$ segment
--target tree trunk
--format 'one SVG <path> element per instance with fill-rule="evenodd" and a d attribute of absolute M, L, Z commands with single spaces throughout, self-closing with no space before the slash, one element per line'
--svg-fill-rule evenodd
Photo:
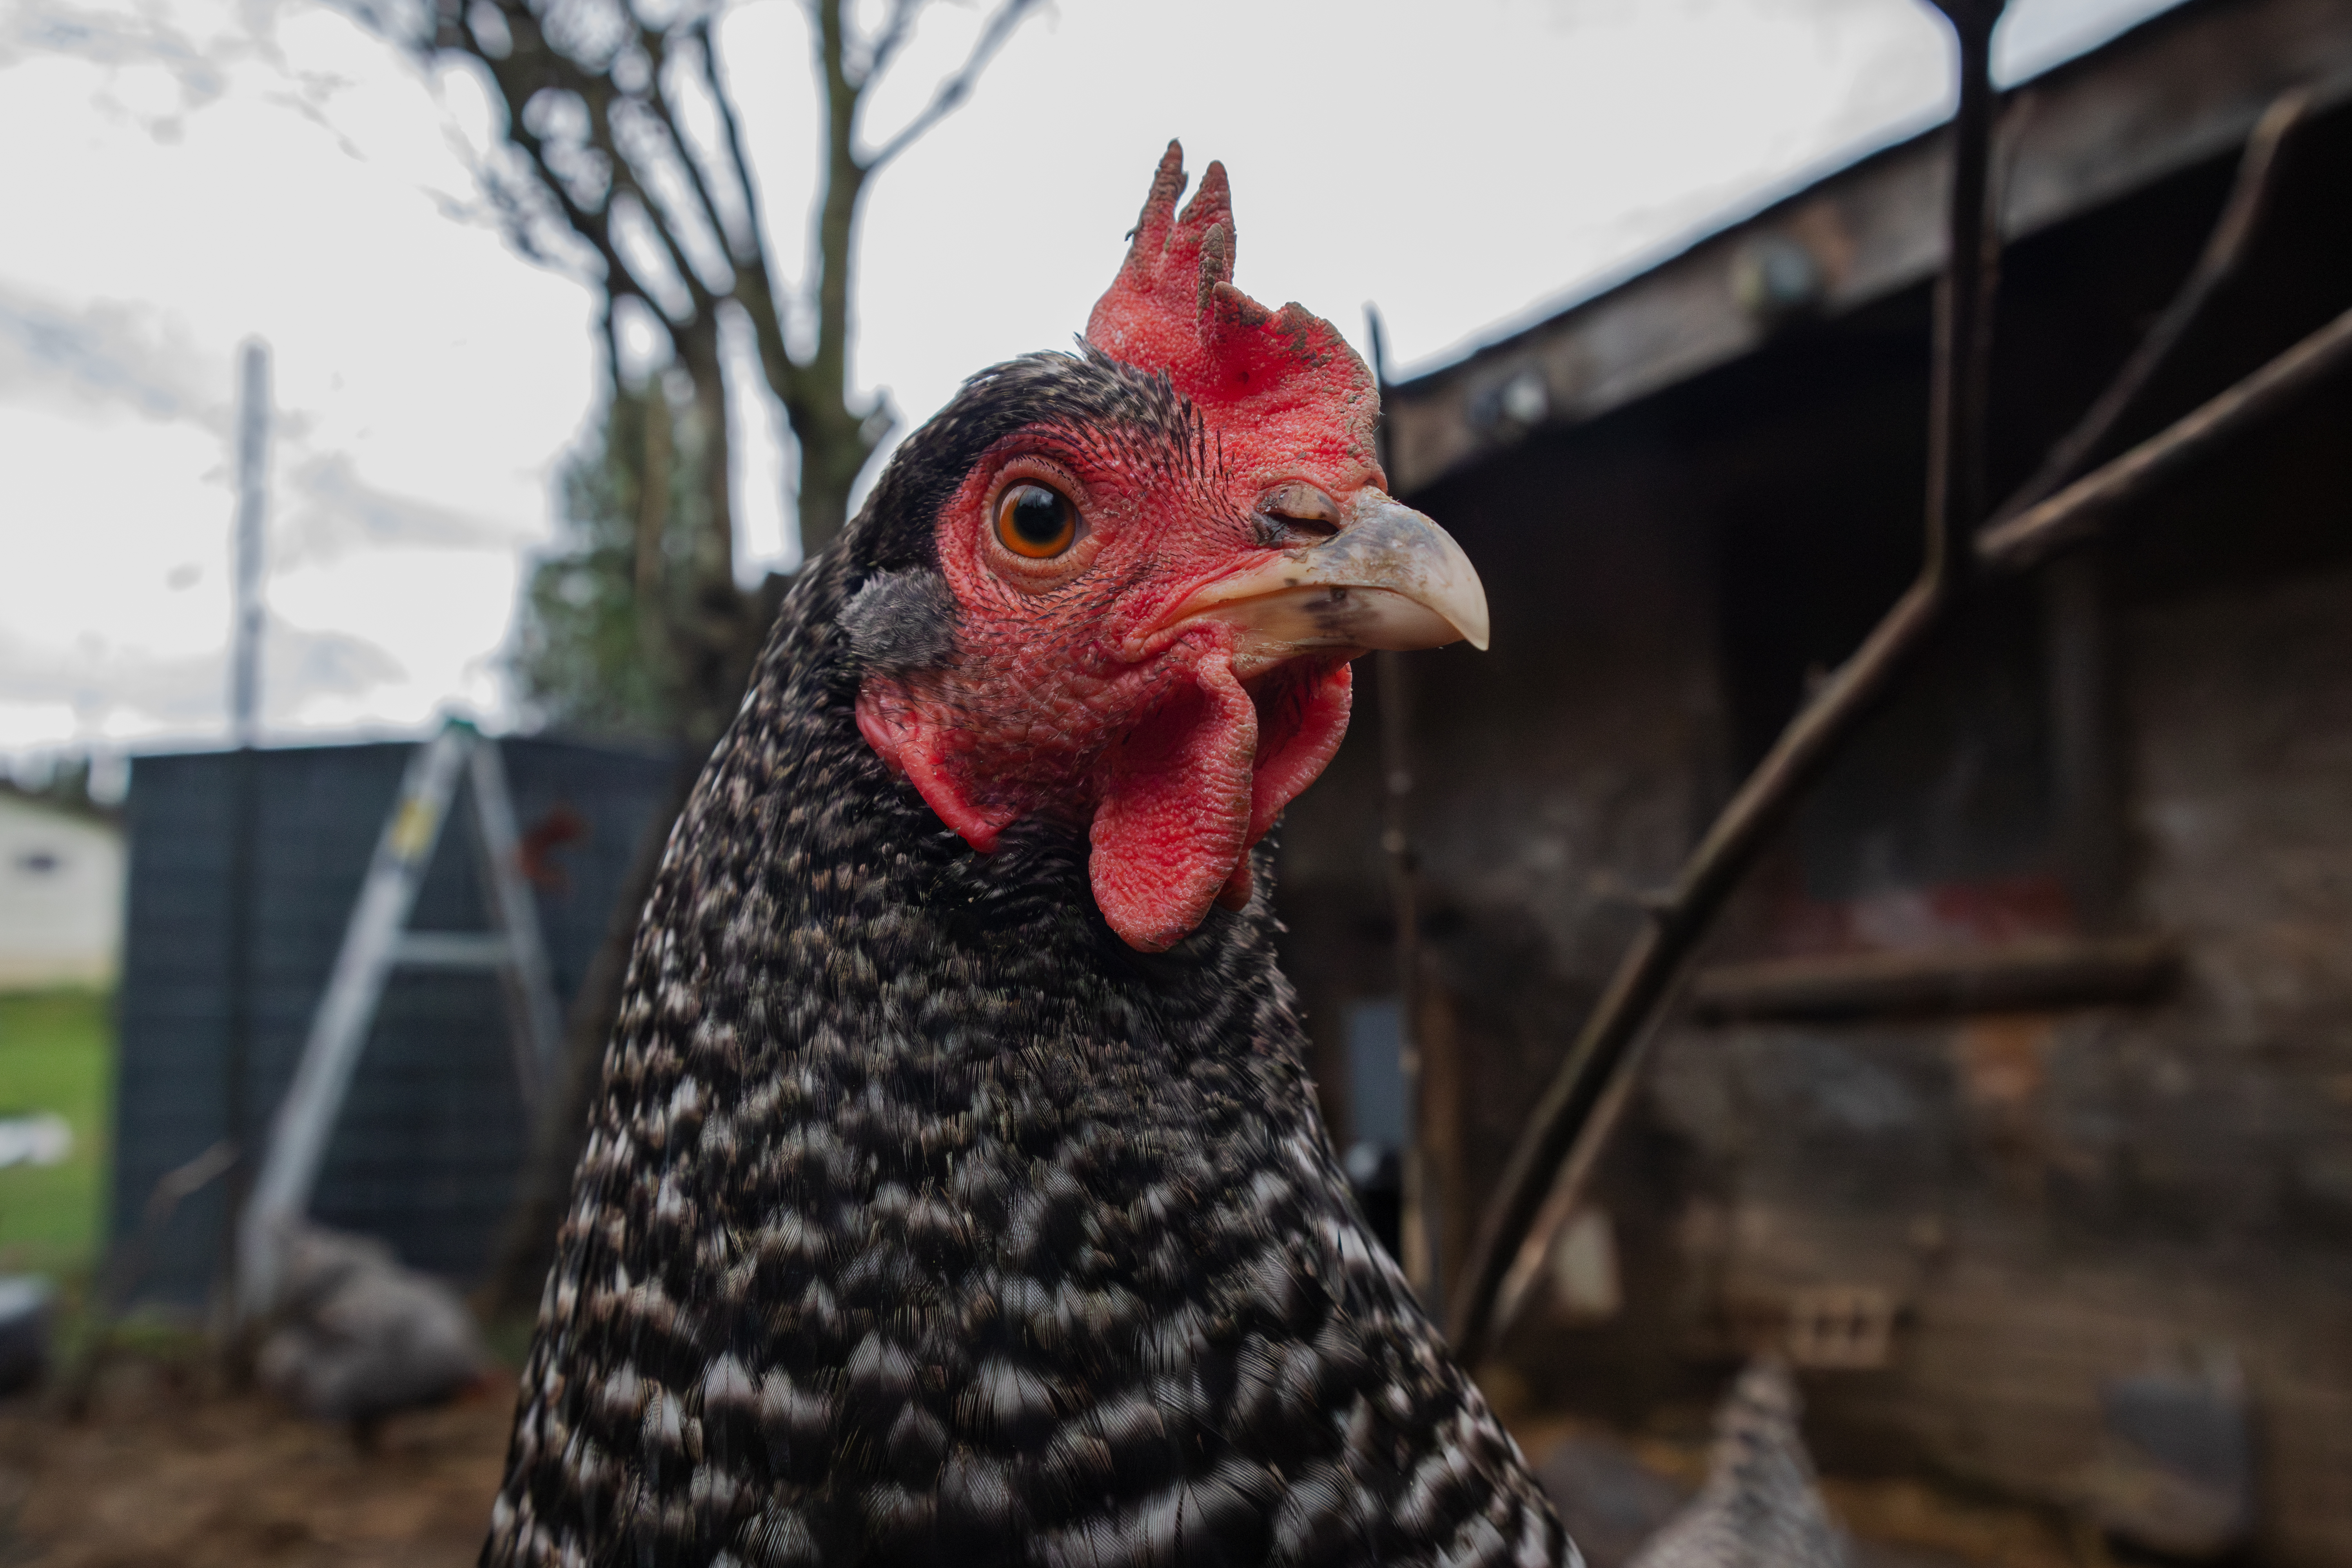
<path fill-rule="evenodd" d="M 804 559 L 818 555 L 846 525 L 851 491 L 893 423 L 882 400 L 853 403 L 849 366 L 854 246 L 862 195 L 873 173 L 964 100 L 977 74 L 1036 0 L 999 0 L 965 66 L 939 85 L 929 105 L 871 155 L 860 155 L 858 120 L 863 95 L 898 47 L 923 0 L 894 4 L 880 29 L 861 38 L 843 0 L 809 0 L 824 98 L 823 195 L 810 233 L 810 274 L 796 304 L 813 309 L 814 333 L 804 357 L 792 352 L 744 140 L 714 48 L 709 15 L 622 6 L 621 17 L 654 69 L 636 83 L 614 75 L 613 63 L 630 52 L 574 57 L 526 0 L 433 0 L 427 28 L 412 41 L 425 58 L 460 54 L 485 68 L 506 109 L 505 141 L 524 161 L 512 178 L 485 175 L 519 248 L 537 259 L 582 241 L 603 267 L 605 306 L 601 323 L 614 398 L 622 398 L 614 301 L 635 299 L 667 337 L 677 367 L 691 379 L 710 522 L 682 559 L 663 551 L 667 530 L 682 525 L 669 493 L 667 407 L 658 386 L 648 388 L 635 575 L 643 634 L 674 652 L 681 686 L 672 726 L 686 756 L 672 799 L 649 832 L 569 1020 L 566 1072 L 539 1126 L 499 1262 L 483 1295 L 494 1310 L 529 1309 L 549 1260 L 624 983 L 636 924 L 670 827 L 706 755 L 734 715 L 782 599 L 782 577 L 749 593 L 736 583 L 721 312 L 740 308 L 752 331 L 763 377 L 784 408 L 799 453 L 796 512 Z M 717 111 L 719 136 L 707 142 L 688 134 L 677 118 L 662 65 L 672 58 L 696 69 Z M 535 121 L 530 109 L 548 94 L 567 95 L 588 111 L 577 134 Z M 697 244 L 715 234 L 729 261 L 723 281 L 694 260 Z M 646 249 L 625 247 L 614 223 L 625 210 L 642 221 Z M 598 184 L 571 177 L 585 152 L 609 176 Z"/>

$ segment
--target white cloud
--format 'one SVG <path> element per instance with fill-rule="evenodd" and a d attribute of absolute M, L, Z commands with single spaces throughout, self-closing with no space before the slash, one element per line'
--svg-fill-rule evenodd
<path fill-rule="evenodd" d="M 271 553 L 271 571 L 280 574 L 309 564 L 338 563 L 354 552 L 413 546 L 510 552 L 524 543 L 535 542 L 541 531 L 385 492 L 362 479 L 354 457 L 347 450 L 311 455 L 282 468 L 289 490 L 278 505 Z"/>
<path fill-rule="evenodd" d="M 163 656 L 149 648 L 117 645 L 92 632 L 64 649 L 26 645 L 16 637 L 0 636 L 0 662 L 9 670 L 5 698 L 0 698 L 0 749 L 31 749 L 56 743 L 60 724 L 80 739 L 130 739 L 156 734 L 188 736 L 219 731 L 226 721 L 227 671 L 220 649 Z M 297 716 L 314 710 L 345 710 L 405 675 L 401 664 L 380 646 L 344 632 L 307 630 L 273 616 L 264 632 L 263 685 L 273 714 Z"/>
<path fill-rule="evenodd" d="M 50 407 L 75 407 L 93 413 L 126 410 L 152 420 L 186 420 L 220 433 L 228 427 L 228 405 L 212 374 L 215 368 L 191 342 L 184 323 L 153 303 L 95 300 L 77 308 L 62 306 L 0 284 L 0 402 Z"/>
<path fill-rule="evenodd" d="M 0 10 L 0 145 L 42 151 L 0 163 L 0 468 L 11 481 L 0 511 L 0 749 L 220 731 L 235 352 L 252 334 L 274 347 L 271 725 L 278 729 L 419 724 L 446 700 L 505 713 L 497 664 L 527 551 L 548 534 L 548 474 L 591 410 L 593 300 L 580 284 L 521 262 L 482 218 L 471 166 L 490 119 L 478 83 L 462 70 L 431 79 L 344 14 L 310 0 L 23 0 Z M 1947 99 L 1946 39 L 1919 0 L 1200 0 L 1180 7 L 1064 0 L 1013 37 L 969 104 L 877 179 L 861 235 L 856 368 L 917 421 L 985 363 L 1069 340 L 1110 275 L 1160 147 L 1181 134 L 1195 169 L 1221 157 L 1236 182 L 1242 284 L 1271 303 L 1297 297 L 1360 339 L 1363 301 L 1381 304 L 1401 364 L 1428 363 L 1824 165 L 1933 120 Z M 800 9 L 782 0 L 750 0 L 727 11 L 721 33 L 781 261 L 797 267 L 814 181 L 816 109 Z M 2164 0 L 2018 0 L 1999 46 L 2012 78 L 2162 7 Z M 752 408 L 736 431 L 748 573 L 789 552 L 773 408 Z M 937 6 L 869 111 L 876 139 L 904 121 L 967 49 L 984 6 Z"/>

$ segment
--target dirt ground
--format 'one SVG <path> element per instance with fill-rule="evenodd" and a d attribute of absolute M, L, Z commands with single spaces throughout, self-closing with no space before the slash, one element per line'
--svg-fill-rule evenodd
<path fill-rule="evenodd" d="M 39 1394 L 0 1404 L 0 1563 L 12 1568 L 468 1568 L 477 1560 L 501 1465 L 514 1389 L 507 1379 L 453 1408 L 406 1415 L 386 1426 L 374 1454 L 362 1454 L 347 1431 L 305 1422 L 259 1394 L 220 1394 L 193 1373 L 169 1364 L 132 1363 L 110 1370 L 85 1422 L 66 1423 Z"/>
<path fill-rule="evenodd" d="M 2116 1568 L 2103 1543 L 2042 1511 L 1959 1496 L 1923 1479 L 1824 1478 L 1819 1483 L 1829 1513 L 1848 1533 L 1853 1568 Z M 1597 1424 L 1540 1415 L 1513 1422 L 1514 1434 L 1592 1568 L 1622 1568 L 1694 1493 L 1706 1475 L 1707 1443 L 1695 1436 L 1676 1442 L 1655 1436 L 1629 1436 Z"/>
<path fill-rule="evenodd" d="M 454 1407 L 403 1416 L 385 1427 L 373 1452 L 362 1452 L 347 1431 L 308 1423 L 260 1394 L 222 1393 L 201 1359 L 118 1361 L 101 1380 L 88 1419 L 64 1421 L 52 1393 L 0 1402 L 0 1568 L 467 1568 L 476 1561 L 502 1461 L 514 1393 L 507 1376 Z M 1959 1504 L 1914 1482 L 1854 1483 L 1831 1479 L 1823 1487 L 1832 1509 L 1856 1536 L 1858 1568 L 2103 1568 L 2105 1554 L 2067 1541 L 2044 1520 L 2020 1510 Z M 1625 1440 L 1580 1424 L 1535 1421 L 1518 1434 L 1597 1568 L 1623 1562 L 1684 1499 L 1704 1470 L 1701 1447 Z"/>

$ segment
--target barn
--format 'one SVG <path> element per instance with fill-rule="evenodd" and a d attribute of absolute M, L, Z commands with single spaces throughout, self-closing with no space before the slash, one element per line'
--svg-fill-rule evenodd
<path fill-rule="evenodd" d="M 135 1236 L 160 1178 L 229 1138 L 257 1162 L 272 1115 L 291 1079 L 415 745 L 373 743 L 140 756 L 124 806 L 129 855 L 110 1229 L 118 1245 Z M 530 1138 L 499 982 L 490 971 L 394 969 L 328 1144 L 310 1213 L 323 1224 L 385 1237 L 412 1267 L 472 1284 L 493 1264 Z M 556 999 L 568 1005 L 598 950 L 638 847 L 668 800 L 677 763 L 668 756 L 536 738 L 507 738 L 499 745 Z M 226 1240 L 223 1184 L 215 1183 L 181 1207 L 150 1254 L 139 1297 L 152 1307 L 198 1311 L 215 1288 Z M 453 825 L 436 847 L 409 924 L 419 932 L 478 933 L 490 924 L 480 874 L 464 831 Z M 246 1043 L 234 1041 L 232 860 L 240 766 L 252 765 L 256 824 Z"/>
<path fill-rule="evenodd" d="M 1507 1397 L 1640 1431 L 1686 1426 L 1745 1354 L 1773 1349 L 1802 1371 L 1816 1453 L 1830 1474 L 1933 1476 L 2180 1555 L 2311 1566 L 2352 1561 L 2352 384 L 2336 378 L 2116 517 L 2102 542 L 1972 597 L 1910 678 L 1794 813 L 1697 955 L 1580 1206 L 1547 1215 L 1544 1267 L 1486 1375 Z M 1403 1224 L 1443 1303 L 1523 1121 L 1659 889 L 1809 692 L 1902 593 L 1920 564 L 1933 277 L 1940 267 L 1949 142 L 1937 131 L 1864 157 L 1574 305 L 1388 392 L 1393 486 L 1461 539 L 1493 595 L 1493 652 L 1457 647 L 1383 668 L 1358 696 L 1360 735 L 1285 823 L 1282 900 L 1331 1122 L 1363 1179 L 1409 1147 L 1424 1174 Z M 2206 247 L 2263 116 L 2280 135 L 2242 258 L 2096 456 L 2146 438 L 2352 306 L 2352 8 L 2321 0 L 2193 0 L 2005 96 L 1997 150 L 2005 242 L 1991 393 L 1991 494 L 2021 486 L 2110 383 Z M 1401 971 L 1392 828 L 1414 864 L 1414 967 Z M 1418 1076 L 1399 1069 L 1405 995 Z"/>
<path fill-rule="evenodd" d="M 104 985 L 114 978 L 119 954 L 122 912 L 123 846 L 120 828 L 106 816 L 0 787 L 0 989 Z"/>

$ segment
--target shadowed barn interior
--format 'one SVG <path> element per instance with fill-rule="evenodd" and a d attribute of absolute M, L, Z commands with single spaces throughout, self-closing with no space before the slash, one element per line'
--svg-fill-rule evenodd
<path fill-rule="evenodd" d="M 1803 1376 L 1809 1439 L 1830 1473 L 1926 1473 L 2089 1520 L 2149 1549 L 2315 1566 L 2352 1547 L 2352 528 L 2340 379 L 2202 461 L 2115 521 L 2105 542 L 1973 595 L 1863 738 L 1810 794 L 1699 956 L 1580 1208 L 1549 1215 L 1543 1267 L 1488 1375 L 1543 1407 L 1654 1429 L 1689 1422 L 1748 1352 L 1778 1349 Z M 1454 531 L 1492 586 L 1495 649 L 1428 654 L 1409 670 L 1411 822 L 1422 909 L 1418 1094 L 1395 1114 L 1398 976 L 1377 745 L 1349 747 L 1286 822 L 1282 899 L 1334 1134 L 1372 1178 L 1393 1116 L 1419 1135 L 1434 1287 L 1445 1294 L 1526 1116 L 1659 888 L 1811 686 L 1847 656 L 1917 571 L 1943 147 L 1933 132 L 1832 174 L 1636 277 L 1389 395 L 1398 492 Z M 2244 259 L 2097 454 L 2122 452 L 2263 363 L 2352 303 L 2352 26 L 2339 7 L 2270 0 L 2186 5 L 2009 96 L 1997 155 L 2007 184 L 1990 439 L 1993 499 L 2023 483 L 2121 366 L 2207 244 L 2257 118 L 2289 89 L 2309 89 Z"/>

